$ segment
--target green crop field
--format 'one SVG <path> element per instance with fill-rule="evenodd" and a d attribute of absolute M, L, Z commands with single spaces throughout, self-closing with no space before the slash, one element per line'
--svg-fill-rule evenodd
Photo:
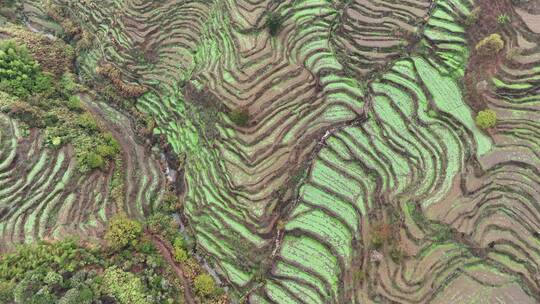
<path fill-rule="evenodd" d="M 147 297 L 142 303 L 248 303 L 472 303 L 540 303 L 540 2 L 533 0 L 161 0 L 0 0 L 0 255 L 16 254 L 44 241 L 55 245 L 74 238 L 81 251 L 92 250 L 98 283 L 119 275 Z M 128 296 L 122 290 L 95 284 L 90 284 L 94 297 L 87 303 L 139 303 L 138 292 Z M 32 303 L 8 291 L 31 279 L 17 272 L 13 278 L 0 278 L 0 303 Z M 115 247 L 111 232 L 118 216 L 133 225 L 120 239 L 135 231 L 135 240 Z M 150 256 L 161 261 L 150 268 L 164 276 L 174 293 L 141 269 L 142 262 L 128 257 L 131 249 L 136 257 Z M 66 303 L 58 288 L 48 283 L 53 303 Z"/>

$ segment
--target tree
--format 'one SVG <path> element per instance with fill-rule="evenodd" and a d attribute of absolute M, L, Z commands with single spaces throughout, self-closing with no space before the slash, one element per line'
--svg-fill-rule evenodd
<path fill-rule="evenodd" d="M 105 235 L 105 239 L 109 244 L 110 247 L 116 250 L 124 248 L 128 246 L 132 246 L 137 244 L 142 232 L 142 224 L 136 221 L 131 220 L 124 215 L 117 215 L 111 219 L 109 226 Z"/>
<path fill-rule="evenodd" d="M 484 56 L 492 56 L 498 54 L 504 47 L 504 41 L 500 35 L 496 33 L 488 36 L 482 40 L 477 44 L 475 48 L 479 55 Z"/>
<path fill-rule="evenodd" d="M 194 281 L 194 285 L 196 290 L 198 294 L 204 297 L 208 296 L 214 293 L 216 288 L 215 283 L 213 279 L 209 274 L 204 273 L 197 276 Z"/>
<path fill-rule="evenodd" d="M 484 129 L 488 129 L 494 127 L 496 124 L 497 118 L 496 114 L 497 113 L 492 110 L 488 109 L 479 112 L 476 117 L 476 123 L 480 128 Z"/>
<path fill-rule="evenodd" d="M 282 18 L 276 13 L 268 13 L 267 18 L 266 25 L 271 36 L 274 36 L 278 34 L 282 27 Z"/>
<path fill-rule="evenodd" d="M 133 273 L 123 271 L 115 266 L 105 269 L 103 277 L 103 285 L 107 293 L 117 299 L 120 304 L 144 304 L 148 303 L 144 291 L 144 286 L 140 278 L 136 277 Z"/>
<path fill-rule="evenodd" d="M 26 97 L 38 93 L 44 93 L 49 94 L 54 91 L 52 84 L 52 77 L 48 74 L 42 73 L 40 65 L 30 56 L 26 47 L 17 44 L 11 40 L 0 42 L 0 90 L 19 97 Z"/>
<path fill-rule="evenodd" d="M 229 116 L 232 121 L 237 125 L 242 127 L 246 126 L 249 121 L 249 113 L 247 109 L 243 108 L 237 108 L 239 109 L 234 109 L 230 114 Z"/>

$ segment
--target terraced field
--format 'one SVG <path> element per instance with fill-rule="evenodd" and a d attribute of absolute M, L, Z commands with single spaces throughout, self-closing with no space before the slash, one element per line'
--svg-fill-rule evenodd
<path fill-rule="evenodd" d="M 122 211 L 132 217 L 141 219 L 152 213 L 164 190 L 165 181 L 158 161 L 139 144 L 134 141 L 133 131 L 129 128 L 131 124 L 127 118 L 105 104 L 93 101 L 85 97 L 89 107 L 109 126 L 115 136 L 119 136 L 124 156 L 121 160 L 104 172 L 98 170 L 82 176 L 75 168 L 75 160 L 73 148 L 69 146 L 53 151 L 44 147 L 43 137 L 37 130 L 24 137 L 17 122 L 2 114 L 1 153 L 0 178 L 2 187 L 0 193 L 0 250 L 4 251 L 19 243 L 28 243 L 41 239 L 54 239 L 66 236 L 78 235 L 85 239 L 96 239 L 106 225 L 111 216 Z M 125 172 L 125 176 L 120 176 L 125 189 L 120 189 L 122 196 L 116 196 L 111 193 L 114 175 Z"/>
<path fill-rule="evenodd" d="M 540 297 L 540 6 L 536 1 L 484 0 L 384 0 L 186 1 L 179 0 L 25 1 L 23 14 L 31 27 L 59 36 L 68 23 L 78 30 L 71 32 L 78 44 L 87 39 L 77 58 L 80 77 L 89 84 L 109 83 L 132 101 L 135 108 L 154 122 L 153 136 L 160 139 L 178 162 L 178 192 L 183 205 L 182 220 L 197 247 L 238 299 L 253 303 L 539 303 Z M 109 199 L 108 186 L 115 169 L 82 177 L 74 174 L 70 147 L 54 152 L 43 149 L 39 133 L 22 140 L 15 121 L 2 117 L 0 172 L 0 235 L 7 244 L 75 233 L 94 234 L 118 208 L 139 219 L 152 213 L 166 183 L 158 161 L 136 137 L 130 119 L 97 96 L 83 95 L 83 101 L 121 143 L 125 185 L 125 200 L 116 204 Z M 482 56 L 474 45 L 492 33 L 501 34 L 505 47 L 494 56 Z M 475 118 L 480 111 L 488 109 L 497 113 L 496 127 L 481 129 Z M 279 22 L 279 29 L 273 31 L 271 22 Z"/>

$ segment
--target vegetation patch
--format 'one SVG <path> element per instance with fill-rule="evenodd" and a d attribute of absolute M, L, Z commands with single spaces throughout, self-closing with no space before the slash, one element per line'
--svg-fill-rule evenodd
<path fill-rule="evenodd" d="M 116 88 L 122 95 L 123 97 L 130 98 L 136 98 L 142 95 L 147 92 L 147 88 L 140 85 L 127 83 L 122 80 L 121 75 L 119 70 L 115 68 L 112 64 L 107 63 L 100 66 L 96 69 L 96 73 L 105 77 L 109 79 Z"/>
<path fill-rule="evenodd" d="M 18 45 L 25 46 L 31 57 L 39 63 L 43 71 L 53 74 L 56 77 L 60 77 L 66 72 L 71 71 L 75 57 L 75 51 L 71 46 L 60 39 L 53 39 L 30 31 L 23 27 L 13 25 L 9 25 L 5 27 L 0 27 L 0 37 L 5 36 L 9 37 L 10 40 L 14 40 Z"/>
<path fill-rule="evenodd" d="M 19 120 L 24 128 L 38 128 L 44 130 L 46 146 L 56 149 L 71 142 L 75 149 L 78 170 L 83 173 L 94 169 L 102 169 L 117 156 L 120 150 L 119 144 L 83 106 L 77 94 L 83 88 L 77 83 L 73 74 L 69 72 L 65 72 L 59 76 L 44 71 L 39 63 L 33 59 L 25 45 L 19 44 L 13 40 L 0 41 L 0 110 L 5 113 Z"/>

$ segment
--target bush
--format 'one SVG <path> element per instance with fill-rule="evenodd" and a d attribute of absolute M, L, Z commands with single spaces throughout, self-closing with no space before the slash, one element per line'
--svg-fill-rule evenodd
<path fill-rule="evenodd" d="M 200 274 L 195 278 L 194 283 L 194 284 L 196 291 L 200 296 L 205 297 L 213 294 L 216 290 L 215 282 L 214 281 L 212 277 L 208 274 Z"/>
<path fill-rule="evenodd" d="M 380 222 L 375 224 L 372 229 L 370 233 L 371 243 L 372 248 L 376 249 L 380 249 L 384 244 L 391 244 L 395 242 L 393 226 L 387 223 Z"/>
<path fill-rule="evenodd" d="M 58 136 L 56 136 L 52 138 L 51 141 L 52 146 L 56 148 L 60 147 L 62 144 L 62 138 Z"/>
<path fill-rule="evenodd" d="M 108 145 L 114 148 L 114 149 L 118 151 L 120 150 L 120 146 L 116 139 L 113 137 L 111 133 L 105 133 L 103 137 L 105 141 L 106 141 Z"/>
<path fill-rule="evenodd" d="M 138 244 L 137 247 L 137 251 L 141 251 L 140 252 L 148 255 L 156 253 L 156 248 L 152 242 L 148 240 L 144 240 Z"/>
<path fill-rule="evenodd" d="M 174 257 L 175 261 L 179 263 L 183 263 L 188 259 L 188 255 L 187 251 L 183 248 L 176 248 L 175 246 L 174 251 Z"/>
<path fill-rule="evenodd" d="M 371 239 L 371 247 L 374 249 L 380 249 L 383 245 L 383 241 L 381 237 L 377 235 L 373 235 Z"/>
<path fill-rule="evenodd" d="M 484 56 L 492 56 L 498 54 L 504 47 L 504 41 L 500 35 L 496 33 L 497 34 L 492 34 L 482 40 L 477 44 L 475 48 L 479 55 Z"/>
<path fill-rule="evenodd" d="M 249 120 L 249 113 L 247 109 L 236 109 L 231 112 L 229 116 L 233 123 L 234 123 L 239 126 L 246 126 Z"/>
<path fill-rule="evenodd" d="M 183 239 L 180 237 L 176 237 L 173 244 L 174 252 L 174 257 L 175 261 L 181 263 L 185 262 L 188 258 L 188 255 L 186 250 L 185 247 Z"/>
<path fill-rule="evenodd" d="M 68 109 L 73 111 L 80 112 L 83 110 L 82 104 L 79 97 L 77 95 L 73 95 L 69 97 L 66 106 L 67 104 Z"/>
<path fill-rule="evenodd" d="M 390 256 L 392 260 L 396 263 L 400 263 L 402 261 L 404 254 L 403 250 L 399 247 L 397 246 L 393 246 L 390 251 Z"/>
<path fill-rule="evenodd" d="M 98 154 L 103 158 L 110 159 L 114 157 L 118 152 L 118 151 L 114 146 L 104 145 L 99 145 L 96 149 Z"/>
<path fill-rule="evenodd" d="M 105 164 L 105 162 L 102 156 L 94 152 L 88 152 L 84 157 L 82 163 L 83 161 L 83 165 L 92 170 L 95 169 L 100 169 L 104 168 Z"/>
<path fill-rule="evenodd" d="M 44 283 L 51 286 L 60 286 L 63 282 L 63 277 L 59 274 L 55 272 L 51 271 L 49 272 L 48 272 L 44 279 Z"/>
<path fill-rule="evenodd" d="M 128 246 L 132 246 L 137 244 L 142 232 L 142 226 L 139 222 L 132 220 L 128 219 L 125 215 L 117 215 L 110 220 L 109 226 L 105 235 L 105 239 L 113 249 L 120 249 L 124 248 Z"/>
<path fill-rule="evenodd" d="M 496 124 L 497 118 L 496 114 L 497 113 L 492 110 L 487 109 L 479 112 L 476 117 L 476 124 L 482 129 L 488 129 L 494 127 Z"/>
<path fill-rule="evenodd" d="M 32 92 L 33 93 L 40 93 L 49 96 L 53 94 L 55 90 L 53 84 L 52 84 L 54 77 L 52 74 L 43 72 L 45 73 L 39 73 L 35 78 L 34 86 Z"/>
<path fill-rule="evenodd" d="M 146 226 L 148 230 L 152 233 L 161 235 L 165 237 L 170 241 L 174 241 L 173 240 L 177 233 L 177 228 L 170 215 L 159 212 L 149 217 L 146 221 Z"/>
<path fill-rule="evenodd" d="M 99 128 L 95 119 L 90 113 L 86 113 L 79 115 L 77 123 L 80 127 L 82 127 L 88 131 L 93 132 L 95 132 L 99 130 Z"/>
<path fill-rule="evenodd" d="M 475 7 L 467 17 L 465 21 L 466 26 L 470 26 L 476 23 L 481 13 L 481 8 L 479 7 Z"/>
<path fill-rule="evenodd" d="M 72 96 L 75 92 L 77 88 L 77 84 L 75 78 L 75 76 L 71 73 L 67 72 L 62 75 L 62 76 L 59 82 L 59 89 L 65 97 L 67 97 Z"/>

